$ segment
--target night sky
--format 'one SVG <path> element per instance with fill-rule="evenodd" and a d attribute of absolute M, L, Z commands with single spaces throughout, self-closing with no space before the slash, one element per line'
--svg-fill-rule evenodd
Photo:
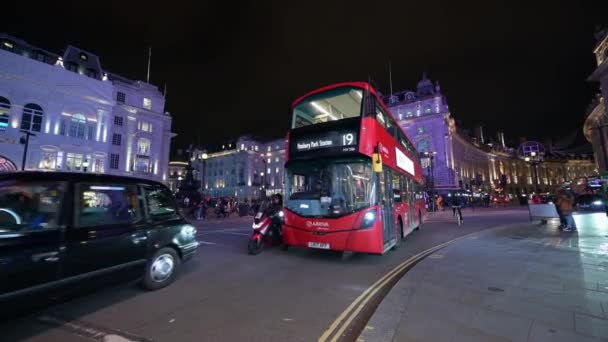
<path fill-rule="evenodd" d="M 68 43 L 100 55 L 103 69 L 135 79 L 145 79 L 148 46 L 153 46 L 151 81 L 162 89 L 167 84 L 167 110 L 173 114 L 174 148 L 194 142 L 213 143 L 247 133 L 268 137 L 282 137 L 287 127 L 290 103 L 304 93 L 324 85 L 345 81 L 374 79 L 381 93 L 388 94 L 388 59 L 392 61 L 394 91 L 413 89 L 425 70 L 431 80 L 439 80 L 453 115 L 465 126 L 483 125 L 487 133 L 503 129 L 508 136 L 559 137 L 581 130 L 587 105 L 598 87 L 585 81 L 594 68 L 595 26 L 606 19 L 606 1 L 588 2 L 575 1 L 529 2 L 526 6 L 493 4 L 500 1 L 474 1 L 465 6 L 459 1 L 327 1 L 190 1 L 137 2 L 79 1 L 75 6 L 66 1 L 9 10 L 3 3 L 3 16 L 0 29 L 48 50 L 60 53 Z"/>

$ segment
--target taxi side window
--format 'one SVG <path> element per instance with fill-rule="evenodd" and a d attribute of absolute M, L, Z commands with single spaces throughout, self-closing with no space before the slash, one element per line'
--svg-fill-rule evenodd
<path fill-rule="evenodd" d="M 177 215 L 177 207 L 173 195 L 165 188 L 158 186 L 146 186 L 143 188 L 149 217 L 153 220 L 162 220 L 171 218 Z"/>
<path fill-rule="evenodd" d="M 133 185 L 111 184 L 78 184 L 76 188 L 77 192 L 76 205 L 77 205 L 76 222 L 76 227 L 88 227 L 104 225 L 127 224 L 135 223 L 141 219 L 141 213 L 139 206 L 137 192 L 137 187 Z"/>
<path fill-rule="evenodd" d="M 0 185 L 0 234 L 5 233 L 31 231 L 39 231 L 59 228 L 60 223 L 61 206 L 65 193 L 66 186 L 65 182 L 7 182 Z"/>

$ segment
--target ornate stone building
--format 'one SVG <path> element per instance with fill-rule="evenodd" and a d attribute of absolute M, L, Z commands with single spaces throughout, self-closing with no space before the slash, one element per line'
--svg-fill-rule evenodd
<path fill-rule="evenodd" d="M 133 176 L 161 181 L 166 180 L 171 139 L 174 135 L 171 131 L 172 118 L 164 111 L 165 99 L 162 93 L 153 85 L 142 81 L 130 80 L 103 69 L 99 56 L 74 46 L 69 46 L 60 54 L 50 52 L 4 33 L 0 33 L 0 171 L 12 171 L 18 169 L 52 171 L 85 172 Z M 25 133 L 30 135 L 27 152 L 20 142 Z"/>
<path fill-rule="evenodd" d="M 477 127 L 474 137 L 457 126 L 448 106 L 447 99 L 442 93 L 438 81 L 435 85 L 424 74 L 422 80 L 417 84 L 416 91 L 405 91 L 394 94 L 385 99 L 393 113 L 419 151 L 427 178 L 434 182 L 434 188 L 439 192 L 461 189 L 467 189 L 473 192 L 502 192 L 514 195 L 535 191 L 534 173 L 533 166 L 518 158 L 517 149 L 506 145 L 503 132 L 498 132 L 496 137 L 488 139 L 484 134 L 482 127 Z M 591 175 L 596 171 L 593 160 L 587 156 L 581 156 L 550 150 L 544 160 L 538 167 L 538 183 L 541 191 L 549 191 L 567 181 Z"/>
<path fill-rule="evenodd" d="M 608 96 L 608 29 L 597 33 L 598 44 L 594 50 L 597 64 L 597 68 L 588 79 L 591 81 L 599 82 L 602 93 L 593 101 L 588 112 L 584 125 L 584 135 L 592 145 L 599 170 L 602 174 L 608 172 L 608 112 L 606 107 L 605 100 Z"/>

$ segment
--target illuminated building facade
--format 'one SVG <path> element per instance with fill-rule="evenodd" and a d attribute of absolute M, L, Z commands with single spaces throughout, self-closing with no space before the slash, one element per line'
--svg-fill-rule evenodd
<path fill-rule="evenodd" d="M 583 129 L 586 139 L 592 144 L 599 170 L 602 174 L 608 172 L 608 112 L 605 101 L 608 97 L 608 29 L 598 32 L 596 36 L 598 43 L 594 51 L 597 63 L 597 67 L 589 78 L 590 81 L 599 82 L 602 93 L 593 101 L 587 114 Z"/>
<path fill-rule="evenodd" d="M 25 162 L 25 170 L 84 172 L 134 176 L 162 181 L 166 179 L 171 137 L 171 117 L 164 112 L 164 97 L 155 86 L 141 81 L 132 81 L 105 71 L 102 67 L 98 56 L 73 46 L 68 46 L 62 56 L 31 45 L 14 37 L 0 33 L 0 170 L 5 171 L 21 169 L 24 146 L 20 141 L 24 130 L 36 135 L 30 137 Z"/>
<path fill-rule="evenodd" d="M 265 142 L 247 136 L 243 136 L 235 140 L 213 147 L 195 149 L 192 157 L 193 165 L 196 171 L 197 178 L 201 183 L 205 194 L 212 197 L 234 197 L 240 199 L 259 199 L 263 194 L 268 195 L 276 193 L 283 193 L 285 154 L 285 139 L 281 139 Z"/>
<path fill-rule="evenodd" d="M 534 191 L 533 167 L 517 157 L 517 148 L 507 146 L 503 132 L 499 132 L 492 138 L 485 136 L 482 127 L 477 127 L 474 134 L 470 134 L 457 126 L 448 106 L 446 98 L 442 93 L 438 83 L 434 84 L 425 75 L 417 85 L 416 91 L 403 91 L 384 98 L 394 115 L 420 153 L 427 182 L 434 182 L 434 189 L 440 193 L 462 189 L 489 193 L 497 191 L 515 195 Z M 549 191 L 566 181 L 593 175 L 596 170 L 594 162 L 590 156 L 578 155 L 552 150 L 538 168 L 538 183 L 542 191 Z"/>

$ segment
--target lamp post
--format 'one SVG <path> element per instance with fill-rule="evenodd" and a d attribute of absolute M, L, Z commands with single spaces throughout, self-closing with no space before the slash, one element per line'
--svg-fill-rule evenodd
<path fill-rule="evenodd" d="M 24 144 L 23 156 L 22 161 L 22 165 L 21 170 L 24 171 L 26 162 L 27 154 L 29 143 L 30 136 L 36 136 L 36 134 L 29 132 L 31 131 L 25 130 L 20 130 L 21 133 L 25 134 L 25 137 L 21 137 L 20 142 L 22 144 Z"/>
<path fill-rule="evenodd" d="M 435 211 L 436 208 L 435 205 L 434 174 L 434 158 L 437 152 L 424 152 L 421 157 L 428 159 L 427 172 L 427 189 L 430 193 L 431 201 L 431 211 Z"/>
<path fill-rule="evenodd" d="M 533 171 L 534 183 L 535 192 L 540 193 L 540 187 L 538 173 L 538 166 L 542 161 L 545 155 L 545 151 L 543 145 L 537 142 L 531 141 L 523 143 L 518 150 L 518 154 L 526 163 L 530 165 Z"/>
<path fill-rule="evenodd" d="M 202 155 L 203 164 L 203 168 L 202 173 L 203 173 L 202 178 L 202 185 L 201 187 L 203 191 L 203 193 L 205 192 L 207 188 L 206 183 L 206 160 L 208 159 L 208 155 L 205 151 Z"/>
<path fill-rule="evenodd" d="M 605 123 L 600 123 L 596 126 L 592 127 L 593 130 L 597 129 L 599 134 L 599 138 L 601 146 L 602 151 L 601 152 L 602 158 L 604 162 L 604 169 L 608 171 L 608 152 L 605 141 L 606 138 L 604 134 L 604 128 L 608 127 L 608 123 L 603 122 Z M 607 120 L 603 120 L 601 121 L 605 121 Z"/>

